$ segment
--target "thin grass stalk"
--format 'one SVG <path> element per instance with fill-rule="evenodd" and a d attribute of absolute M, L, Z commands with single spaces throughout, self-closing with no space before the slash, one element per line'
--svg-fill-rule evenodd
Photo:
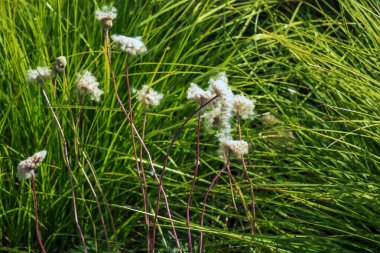
<path fill-rule="evenodd" d="M 141 150 L 141 145 L 140 148 L 140 164 L 138 159 L 136 146 L 133 128 L 131 126 L 131 135 L 133 152 L 135 160 L 137 173 L 139 178 L 140 186 L 143 198 L 144 218 L 146 225 L 147 231 L 147 235 L 148 245 L 150 244 L 149 221 L 149 219 L 147 213 L 147 202 L 146 204 L 147 196 L 147 188 L 146 184 L 145 173 L 141 170 L 140 165 L 142 166 L 141 157 L 142 157 Z M 128 92 L 128 98 L 129 110 L 130 118 L 133 125 L 133 123 L 132 97 L 129 76 L 129 66 L 130 54 L 128 53 L 127 55 L 125 72 L 126 76 L 126 84 Z M 145 127 L 142 135 L 142 139 L 144 139 L 144 135 Z M 149 252 L 150 248 L 149 245 L 147 251 Z"/>
<path fill-rule="evenodd" d="M 64 67 L 63 72 L 63 81 L 66 93 L 66 97 L 67 101 L 70 101 L 69 86 L 68 88 L 67 82 L 66 71 Z"/>
<path fill-rule="evenodd" d="M 196 149 L 197 149 L 195 166 L 191 189 L 190 190 L 187 202 L 186 211 L 186 222 L 188 233 L 189 248 L 189 252 L 193 253 L 193 247 L 191 234 L 190 223 L 190 208 L 192 196 L 198 172 L 199 165 L 200 159 L 200 141 L 201 117 L 201 113 L 199 110 L 197 120 L 197 145 Z"/>
<path fill-rule="evenodd" d="M 153 161 L 151 157 L 150 153 L 144 142 L 138 132 L 138 131 L 131 120 L 129 114 L 126 110 L 118 94 L 117 89 L 115 75 L 113 70 L 108 40 L 109 40 L 108 35 L 108 31 L 106 28 L 105 32 L 105 36 L 107 56 L 113 82 L 113 86 L 115 94 L 115 95 L 122 110 L 127 119 L 131 125 L 132 128 L 134 132 L 138 138 L 145 151 L 147 154 L 152 171 L 153 174 L 156 180 L 159 185 L 159 191 L 163 194 L 167 212 L 168 212 L 168 217 L 172 228 L 175 241 L 178 248 L 180 253 L 182 253 L 179 242 L 171 214 L 168 200 L 165 192 L 162 186 L 161 187 L 160 181 L 154 168 Z M 153 253 L 154 249 L 152 249 Z"/>
<path fill-rule="evenodd" d="M 102 197 L 105 204 L 110 217 L 111 225 L 115 238 L 116 248 L 118 251 L 118 242 L 116 230 L 113 217 L 109 204 L 105 195 L 102 190 L 102 189 L 98 180 L 94 169 L 91 163 L 86 154 L 81 146 L 81 143 L 80 143 L 78 138 L 76 138 L 76 140 L 83 156 L 90 169 L 91 173 L 92 173 L 95 180 L 95 183 Z"/>
<path fill-rule="evenodd" d="M 97 207 L 100 217 L 102 225 L 104 231 L 104 235 L 107 245 L 108 251 L 112 253 L 111 249 L 106 225 L 99 200 L 91 182 L 86 173 L 80 161 L 78 154 L 78 149 L 75 135 L 74 137 L 74 151 L 78 165 L 82 171 L 83 174 L 88 184 L 95 199 Z"/>
<path fill-rule="evenodd" d="M 251 229 L 251 234 L 255 234 L 256 220 L 255 201 L 253 185 L 251 180 L 249 176 L 248 170 L 246 165 L 245 160 L 243 156 L 241 156 L 242 164 L 244 169 L 244 173 L 246 177 L 250 188 L 251 200 L 252 204 L 251 206 L 252 224 L 250 225 Z M 237 122 L 238 120 L 237 128 L 238 132 L 239 140 L 242 140 L 241 127 L 241 118 L 239 112 L 237 114 Z"/>
<path fill-rule="evenodd" d="M 147 213 L 148 209 L 148 191 L 146 178 L 143 165 L 143 149 L 141 144 L 140 147 L 140 153 L 139 151 L 140 159 L 140 170 L 141 170 L 144 187 L 145 193 L 144 206 L 145 220 L 147 231 L 147 252 L 150 252 L 151 241 L 150 228 L 149 221 L 150 223 L 150 217 Z M 142 135 L 141 135 L 143 142 L 145 137 L 145 132 L 147 117 L 147 110 L 145 106 L 144 108 L 143 124 L 142 129 Z"/>
<path fill-rule="evenodd" d="M 233 185 L 235 180 L 234 179 L 229 165 L 226 165 L 229 178 L 230 189 L 231 191 L 232 202 L 239 221 L 240 225 L 242 229 L 242 233 L 245 234 L 245 231 L 243 223 L 240 217 L 240 215 L 237 206 L 234 191 Z M 248 215 L 248 222 L 250 222 L 250 219 Z"/>
<path fill-rule="evenodd" d="M 56 97 L 56 92 L 57 78 L 58 74 L 57 71 L 54 71 L 53 81 L 54 91 L 54 97 Z"/>
<path fill-rule="evenodd" d="M 55 120 L 60 133 L 64 146 L 64 159 L 67 170 L 71 188 L 71 192 L 72 196 L 74 213 L 74 221 L 78 231 L 79 232 L 83 247 L 84 252 L 87 253 L 87 251 L 85 239 L 81 228 L 79 224 L 78 217 L 77 209 L 75 192 L 74 189 L 74 185 L 72 177 L 72 171 L 69 160 L 69 154 L 68 150 L 67 143 L 63 130 L 56 114 L 45 91 L 43 84 L 42 83 L 41 88 L 44 97 L 53 116 Z"/>
<path fill-rule="evenodd" d="M 204 218 L 206 207 L 207 199 L 210 192 L 213 186 L 219 177 L 222 172 L 226 169 L 228 164 L 229 164 L 229 160 L 228 159 L 225 166 L 217 172 L 217 174 L 212 181 L 206 192 L 206 194 L 204 198 L 203 206 L 202 210 L 200 226 L 203 227 L 204 222 Z M 203 228 L 201 228 L 200 238 L 199 247 L 199 253 L 203 252 L 202 251 L 203 243 Z"/>
<path fill-rule="evenodd" d="M 32 189 L 34 202 L 35 212 L 35 224 L 36 236 L 40 247 L 42 252 L 45 253 L 46 253 L 44 246 L 40 237 L 39 230 L 39 226 L 38 209 L 38 202 L 36 193 L 35 180 L 35 175 L 33 171 L 31 171 L 31 173 Z"/>
<path fill-rule="evenodd" d="M 89 167 L 92 174 L 94 178 L 96 186 L 100 193 L 105 204 L 110 217 L 111 224 L 114 236 L 115 236 L 116 248 L 118 251 L 118 244 L 116 230 L 114 223 L 113 216 L 108 202 L 105 195 L 104 194 L 101 187 L 96 175 L 95 171 L 91 163 L 83 149 L 79 140 L 79 135 L 78 131 L 80 122 L 81 121 L 82 111 L 82 107 L 84 103 L 84 96 L 80 94 L 79 99 L 79 103 L 80 107 L 77 119 L 75 123 L 74 115 L 72 110 L 70 110 L 72 121 L 74 125 L 74 130 L 75 134 L 78 134 L 78 136 L 74 136 L 74 147 L 76 158 L 79 164 L 79 162 L 77 148 L 81 151 L 82 155 L 85 159 L 86 162 Z M 105 231 L 105 233 L 107 233 L 105 224 L 103 224 L 104 219 L 102 213 L 101 214 L 102 224 Z M 88 179 L 87 175 L 86 175 L 84 170 L 82 164 L 79 165 L 85 175 L 86 179 Z M 64 73 L 64 83 L 65 87 L 67 87 L 66 83 L 65 72 Z M 95 192 L 95 196 L 97 204 L 99 203 Z M 93 188 L 91 182 L 87 180 L 90 185 L 91 183 L 90 187 Z M 109 246 L 109 241 L 107 238 L 107 246 Z M 102 210 L 99 204 L 98 209 Z"/>
<path fill-rule="evenodd" d="M 208 101 L 202 105 L 196 110 L 192 112 L 182 124 L 179 128 L 175 134 L 172 139 L 169 147 L 166 154 L 162 170 L 161 169 L 161 174 L 159 182 L 159 187 L 162 187 L 165 170 L 169 159 L 170 153 L 174 144 L 175 141 L 184 127 L 190 120 L 193 116 L 199 112 L 210 103 L 215 100 L 218 96 L 219 95 L 216 95 Z M 153 230 L 152 243 L 154 246 L 155 240 L 156 230 L 156 226 L 159 208 L 159 204 L 161 199 L 160 191 L 159 190 L 156 204 L 155 215 L 153 225 Z"/>

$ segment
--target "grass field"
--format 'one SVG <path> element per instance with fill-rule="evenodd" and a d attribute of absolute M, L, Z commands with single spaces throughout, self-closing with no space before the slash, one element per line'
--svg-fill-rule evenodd
<path fill-rule="evenodd" d="M 29 84 L 26 80 L 27 70 L 39 66 L 53 67 L 57 57 L 62 55 L 67 57 L 66 77 L 58 76 L 56 97 L 52 82 L 45 82 L 45 88 L 67 140 L 79 221 L 85 239 L 88 252 L 108 252 L 108 243 L 114 252 L 148 252 L 147 233 L 139 175 L 136 169 L 130 126 L 114 94 L 112 74 L 107 58 L 104 32 L 101 23 L 95 19 L 95 10 L 106 4 L 116 6 L 117 16 L 109 33 L 141 37 L 149 50 L 142 55 L 131 56 L 129 63 L 129 79 L 133 90 L 139 90 L 145 83 L 164 95 L 161 104 L 148 110 L 145 131 L 145 143 L 151 154 L 154 168 L 160 173 L 172 138 L 186 118 L 197 109 L 197 104 L 185 98 L 191 81 L 206 89 L 209 78 L 221 71 L 226 71 L 232 91 L 256 100 L 255 117 L 241 122 L 242 138 L 249 143 L 249 153 L 244 156 L 254 191 L 256 216 L 255 230 L 252 235 L 244 204 L 251 209 L 250 185 L 245 177 L 241 159 L 231 158 L 231 171 L 236 181 L 230 185 L 228 172 L 221 173 L 208 197 L 204 226 L 200 226 L 204 197 L 211 182 L 225 161 L 218 153 L 216 130 L 201 126 L 200 163 L 190 209 L 193 252 L 199 251 L 200 230 L 204 230 L 203 251 L 208 252 L 380 252 L 380 59 L 380 3 L 376 0 L 297 0 L 153 1 L 15 0 L 0 0 L 0 170 L 0 252 L 41 252 L 36 239 L 34 206 L 30 180 L 20 182 L 16 176 L 18 163 L 40 150 L 47 149 L 47 157 L 35 173 L 39 214 L 39 232 L 47 252 L 85 252 L 74 220 L 72 189 L 65 163 L 64 146 L 59 130 L 38 84 Z M 193 179 L 197 142 L 197 119 L 195 115 L 181 132 L 170 153 L 163 183 L 182 252 L 188 252 L 190 248 L 186 224 L 186 203 Z M 155 252 L 178 252 L 164 203 L 161 198 L 155 247 Z M 78 95 L 75 73 L 89 69 L 98 80 L 104 93 L 99 103 Z M 112 48 L 112 63 L 120 97 L 128 110 L 128 97 L 125 68 L 127 55 Z M 142 163 L 147 179 L 149 228 L 151 234 L 159 186 L 151 171 L 148 157 L 144 152 Z M 133 93 L 132 101 L 134 125 L 141 134 L 144 122 L 144 108 Z M 109 204 L 116 230 L 113 230 L 107 205 L 96 186 L 97 179 Z M 95 177 L 84 157 L 75 143 L 77 138 L 96 172 Z M 99 209 L 88 181 L 95 187 L 102 213 Z M 232 120 L 233 136 L 238 137 L 236 120 Z M 141 143 L 135 137 L 137 154 Z M 105 230 L 102 225 L 100 213 L 104 216 Z"/>

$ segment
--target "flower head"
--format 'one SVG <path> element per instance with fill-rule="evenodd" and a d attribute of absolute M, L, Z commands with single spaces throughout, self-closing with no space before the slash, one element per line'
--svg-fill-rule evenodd
<path fill-rule="evenodd" d="M 218 136 L 221 138 L 229 138 L 230 136 L 231 128 L 230 121 L 232 117 L 233 106 L 234 100 L 234 96 L 232 91 L 228 85 L 228 80 L 225 72 L 220 72 L 214 77 L 210 78 L 209 82 L 210 86 L 209 85 L 208 91 L 214 94 L 219 96 L 213 104 L 213 109 L 208 113 L 207 117 L 210 123 L 212 119 L 212 124 L 217 126 L 219 130 Z"/>
<path fill-rule="evenodd" d="M 197 84 L 193 83 L 190 83 L 190 86 L 187 91 L 187 99 L 195 100 L 199 102 L 200 104 L 204 104 L 214 96 L 211 91 L 208 90 L 206 91 L 200 88 Z"/>
<path fill-rule="evenodd" d="M 103 93 L 103 91 L 98 88 L 99 84 L 99 83 L 89 70 L 85 70 L 81 72 L 76 74 L 76 81 L 79 91 L 83 94 L 88 94 L 90 95 L 92 100 L 99 102 L 100 98 Z"/>
<path fill-rule="evenodd" d="M 38 83 L 42 84 L 52 78 L 52 72 L 49 68 L 45 67 L 37 67 L 37 69 L 29 69 L 27 72 L 26 78 L 28 82 L 33 83 Z"/>
<path fill-rule="evenodd" d="M 34 173 L 34 171 L 46 157 L 47 152 L 48 151 L 44 150 L 34 154 L 34 155 L 22 161 L 18 164 L 16 176 L 18 177 L 20 181 L 30 178 Z"/>
<path fill-rule="evenodd" d="M 160 101 L 163 97 L 163 94 L 157 92 L 152 89 L 147 85 L 143 85 L 141 90 L 137 91 L 137 99 L 143 104 L 148 107 L 151 106 L 158 106 L 160 102 Z"/>
<path fill-rule="evenodd" d="M 102 24 L 105 29 L 107 29 L 111 28 L 113 24 L 112 21 L 112 20 L 116 18 L 117 14 L 116 11 L 117 11 L 115 7 L 111 6 L 103 6 L 102 8 L 95 11 L 95 15 L 97 20 L 101 21 Z"/>
<path fill-rule="evenodd" d="M 146 52 L 147 50 L 146 46 L 145 45 L 142 41 L 142 37 L 135 37 L 135 38 L 123 36 L 124 35 L 112 35 L 111 38 L 115 43 L 114 47 L 119 49 L 132 55 L 140 54 Z"/>
<path fill-rule="evenodd" d="M 246 97 L 242 95 L 235 95 L 234 98 L 234 102 L 233 109 L 235 113 L 239 113 L 239 114 L 243 119 L 247 119 L 253 116 L 254 114 L 255 105 L 255 101 L 253 100 L 251 100 Z"/>
<path fill-rule="evenodd" d="M 242 140 L 235 140 L 220 138 L 220 150 L 226 154 L 230 154 L 238 156 L 240 156 L 244 155 L 248 153 L 248 144 L 246 141 Z"/>
<path fill-rule="evenodd" d="M 66 57 L 64 56 L 61 56 L 57 57 L 55 66 L 54 67 L 56 71 L 61 72 L 63 71 L 67 64 Z"/>

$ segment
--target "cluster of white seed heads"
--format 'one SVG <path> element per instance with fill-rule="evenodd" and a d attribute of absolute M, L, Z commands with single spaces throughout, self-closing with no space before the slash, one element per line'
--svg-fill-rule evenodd
<path fill-rule="evenodd" d="M 86 70 L 83 71 L 76 74 L 76 81 L 78 89 L 81 94 L 86 94 L 90 95 L 91 99 L 99 103 L 100 99 L 100 98 L 103 93 L 103 91 L 99 89 L 99 83 L 95 77 L 94 77 L 90 71 Z"/>
<path fill-rule="evenodd" d="M 211 109 L 204 113 L 204 117 L 207 128 L 208 127 L 216 126 L 218 130 L 218 135 L 221 153 L 232 154 L 239 156 L 248 153 L 248 143 L 244 141 L 237 141 L 232 139 L 231 134 L 231 120 L 233 117 L 233 113 L 239 113 L 241 118 L 246 119 L 251 118 L 254 114 L 255 102 L 242 95 L 234 95 L 231 89 L 228 85 L 228 79 L 225 72 L 220 72 L 215 76 L 210 78 L 209 82 L 209 86 L 207 90 L 201 89 L 197 84 L 191 83 L 190 87 L 187 91 L 187 98 L 203 104 L 212 98 L 217 95 L 217 99 L 210 105 Z"/>

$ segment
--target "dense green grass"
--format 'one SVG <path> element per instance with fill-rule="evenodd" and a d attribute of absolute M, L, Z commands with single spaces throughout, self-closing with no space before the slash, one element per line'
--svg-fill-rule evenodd
<path fill-rule="evenodd" d="M 243 138 L 252 145 L 246 159 L 255 190 L 257 214 L 257 233 L 251 236 L 239 197 L 239 218 L 231 205 L 231 194 L 226 173 L 212 190 L 206 214 L 205 252 L 380 252 L 379 176 L 380 170 L 380 84 L 379 80 L 380 28 L 379 4 L 377 0 L 303 1 L 264 0 L 224 1 L 114 1 L 118 16 L 110 33 L 131 36 L 142 36 L 148 47 L 148 53 L 132 58 L 130 71 L 132 87 L 136 89 L 147 83 L 166 95 L 162 104 L 149 112 L 145 139 L 158 171 L 162 165 L 170 139 L 183 121 L 196 108 L 194 103 L 185 99 L 189 82 L 196 82 L 205 89 L 209 77 L 221 70 L 226 71 L 234 92 L 245 94 L 257 100 L 256 119 L 242 122 Z M 88 68 L 95 74 L 105 92 L 99 105 L 86 98 L 83 108 L 83 121 L 78 135 L 94 166 L 114 215 L 121 252 L 145 252 L 146 238 L 141 193 L 134 163 L 129 126 L 114 96 L 105 53 L 103 33 L 100 23 L 94 18 L 94 10 L 107 2 L 100 1 L 59 0 L 1 0 L 0 5 L 0 71 L 1 86 L 0 99 L 0 252 L 39 252 L 34 229 L 34 211 L 30 181 L 18 182 L 15 174 L 18 162 L 44 148 L 49 154 L 37 174 L 41 235 L 48 252 L 81 252 L 81 243 L 74 224 L 70 188 L 58 130 L 37 85 L 26 84 L 25 70 L 42 65 L 52 66 L 57 56 L 64 55 L 68 58 L 67 77 L 71 100 L 67 101 L 62 78 L 58 78 L 58 98 L 53 100 L 53 86 L 49 83 L 46 87 L 68 138 L 75 178 L 81 225 L 92 253 L 106 250 L 100 219 L 94 199 L 83 175 L 76 165 L 72 141 L 74 133 L 69 111 L 79 112 L 80 107 L 75 94 L 74 73 Z M 192 119 L 175 144 L 165 176 L 165 186 L 184 252 L 188 248 L 185 221 L 187 193 L 191 186 L 196 146 L 196 119 Z M 197 249 L 203 197 L 210 182 L 223 162 L 216 152 L 218 143 L 214 131 L 202 129 L 202 151 L 200 171 L 192 203 L 193 240 Z M 161 217 L 156 249 L 161 253 L 176 249 L 168 222 Z M 125 54 L 113 52 L 112 57 L 122 100 L 127 101 L 124 68 L 126 60 Z M 157 194 L 157 183 L 148 172 L 149 201 L 154 205 Z M 143 107 L 134 102 L 134 118 L 137 128 L 142 129 Z M 280 120 L 275 124 L 268 124 L 261 115 L 268 111 Z M 245 195 L 245 201 L 250 204 L 249 186 L 243 178 L 239 183 Z M 233 171 L 238 177 L 243 171 L 240 161 L 233 159 Z M 244 220 L 244 234 L 237 218 Z M 108 231 L 114 239 L 108 217 Z M 160 215 L 166 217 L 162 203 Z"/>

